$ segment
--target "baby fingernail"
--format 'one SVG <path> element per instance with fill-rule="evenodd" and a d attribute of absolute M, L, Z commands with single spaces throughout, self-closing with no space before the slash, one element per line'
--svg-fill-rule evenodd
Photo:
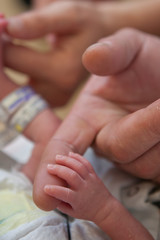
<path fill-rule="evenodd" d="M 53 169 L 54 168 L 54 164 L 48 164 L 47 167 L 49 169 Z"/>
<path fill-rule="evenodd" d="M 56 159 L 64 159 L 64 156 L 62 155 L 57 154 L 56 157 Z"/>
<path fill-rule="evenodd" d="M 45 185 L 44 187 L 44 191 L 52 190 L 53 188 L 53 186 L 51 185 Z"/>

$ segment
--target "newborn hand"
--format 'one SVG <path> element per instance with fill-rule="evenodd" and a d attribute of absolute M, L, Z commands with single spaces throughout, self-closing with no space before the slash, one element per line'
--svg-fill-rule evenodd
<path fill-rule="evenodd" d="M 87 220 L 92 221 L 100 227 L 111 239 L 116 240 L 122 239 L 124 240 L 133 239 L 137 240 L 140 239 L 149 240 L 153 240 L 152 236 L 149 233 L 123 206 L 108 191 L 101 180 L 99 179 L 91 165 L 87 160 L 78 154 L 71 152 L 67 156 L 57 155 L 56 160 L 54 165 L 50 164 L 47 167 L 48 171 L 51 176 L 57 176 L 65 181 L 67 185 L 66 187 L 57 185 L 46 185 L 43 190 L 49 195 L 59 200 L 60 202 L 57 208 L 64 213 L 73 217 Z M 116 228 L 119 231 L 115 231 Z"/>
<path fill-rule="evenodd" d="M 54 165 L 50 164 L 47 167 L 49 174 L 56 176 L 63 180 L 67 183 L 66 187 L 54 185 L 46 185 L 44 188 L 45 192 L 57 199 L 61 201 L 57 208 L 64 213 L 76 218 L 84 219 L 93 221 L 99 223 L 107 216 L 109 211 L 108 207 L 110 202 L 111 196 L 100 179 L 99 179 L 91 165 L 86 159 L 79 155 L 71 152 L 70 151 L 69 156 L 56 155 L 56 160 Z"/>

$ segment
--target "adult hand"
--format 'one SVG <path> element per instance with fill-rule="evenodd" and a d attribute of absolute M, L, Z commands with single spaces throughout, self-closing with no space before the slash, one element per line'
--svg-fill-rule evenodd
<path fill-rule="evenodd" d="M 99 43 L 88 48 L 83 57 L 83 62 L 89 71 L 98 75 L 102 75 L 105 77 L 92 76 L 81 93 L 71 112 L 58 129 L 48 145 L 44 154 L 36 176 L 34 187 L 34 198 L 37 205 L 41 208 L 49 210 L 57 206 L 55 199 L 48 197 L 43 190 L 45 184 L 54 184 L 54 179 L 49 176 L 46 169 L 48 163 L 54 163 L 56 154 L 61 154 L 65 155 L 72 151 L 84 153 L 88 146 L 93 145 L 99 153 L 115 162 L 123 169 L 139 177 L 159 181 L 160 166 L 159 161 L 159 116 L 160 112 L 159 109 L 160 101 L 158 100 L 160 91 L 160 85 L 159 81 L 160 73 L 158 64 L 160 60 L 160 42 L 158 38 L 133 30 L 123 30 L 118 32 L 114 35 L 103 40 Z"/>
<path fill-rule="evenodd" d="M 30 50 L 20 46 L 15 46 L 11 44 L 6 44 L 5 59 L 6 65 L 14 69 L 28 74 L 32 80 L 30 84 L 35 90 L 41 94 L 53 105 L 60 105 L 64 104 L 78 84 L 84 79 L 86 72 L 81 62 L 81 58 L 84 51 L 88 46 L 96 41 L 104 35 L 104 27 L 102 19 L 102 15 L 97 5 L 92 3 L 89 1 L 56 1 L 42 9 L 36 11 L 32 11 L 10 19 L 7 21 L 9 21 L 7 30 L 10 36 L 23 39 L 32 39 L 46 36 L 49 34 L 54 34 L 54 41 L 53 39 L 51 48 L 47 53 Z"/>
<path fill-rule="evenodd" d="M 34 7 L 36 8 L 40 8 L 44 7 L 49 4 L 55 1 L 60 1 L 58 0 L 33 0 Z M 79 0 L 71 0 L 74 1 L 81 1 Z M 100 1 L 98 0 L 90 0 L 93 1 Z"/>
<path fill-rule="evenodd" d="M 50 35 L 50 40 L 52 47 L 52 49 L 46 53 L 40 53 L 35 51 L 20 47 L 9 44 L 6 49 L 5 59 L 6 65 L 19 71 L 26 73 L 31 76 L 31 86 L 35 88 L 35 90 L 41 94 L 54 106 L 58 106 L 65 104 L 78 84 L 84 79 L 86 73 L 81 63 L 81 57 L 85 49 L 90 45 L 96 42 L 98 39 L 113 33 L 117 30 L 126 26 L 134 27 L 149 32 L 156 34 L 160 33 L 158 24 L 159 20 L 160 3 L 158 0 L 153 2 L 149 0 L 147 1 L 107 1 L 81 1 L 77 0 L 73 1 L 66 1 L 55 1 L 36 11 L 26 13 L 10 19 L 7 30 L 12 37 L 24 39 L 31 39 Z M 147 18 L 147 22 L 142 20 Z"/>
<path fill-rule="evenodd" d="M 46 145 L 60 124 L 60 121 L 57 116 L 55 116 L 53 112 L 49 107 L 38 114 L 26 128 L 23 133 L 29 139 L 34 142 L 34 146 L 33 151 L 28 163 L 21 168 L 23 169 L 21 169 L 28 178 L 32 181 L 34 180 L 35 173 L 36 171 L 41 158 L 42 152 L 43 152 Z M 0 87 L 0 101 L 13 91 L 20 87 L 18 85 L 11 81 L 9 77 L 4 73 L 3 58 L 2 59 L 4 47 L 3 46 L 2 35 L 3 37 L 3 30 L 7 23 L 5 19 L 1 18 L 1 14 L 0 16 L 1 20 L 0 21 Z"/>
<path fill-rule="evenodd" d="M 106 108 L 106 120 L 99 128 L 94 141 L 95 148 L 99 153 L 115 162 L 120 167 L 130 173 L 141 178 L 160 181 L 159 153 L 160 141 L 158 121 L 159 117 L 159 104 L 160 84 L 159 82 L 160 72 L 157 64 L 160 59 L 160 39 L 134 30 L 123 30 L 109 38 L 102 40 L 100 44 L 91 46 L 84 54 L 83 61 L 88 70 L 95 74 L 108 77 L 92 77 L 88 85 L 88 89 L 91 95 L 98 97 L 97 103 L 103 100 L 108 101 L 118 107 L 118 111 L 111 108 L 114 113 L 110 113 L 110 110 Z M 103 120 L 105 116 L 101 115 L 102 110 L 100 114 Z M 92 86 L 95 80 L 94 87 Z"/>

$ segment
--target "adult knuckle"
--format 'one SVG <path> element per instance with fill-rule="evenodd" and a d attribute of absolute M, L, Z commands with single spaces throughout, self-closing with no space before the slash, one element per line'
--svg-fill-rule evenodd
<path fill-rule="evenodd" d="M 112 160 L 119 163 L 128 163 L 131 159 L 131 157 L 128 151 L 127 150 L 126 146 L 123 144 L 121 140 L 120 140 L 116 137 L 114 138 L 110 141 L 108 143 L 108 150 L 110 154 L 111 158 L 111 160 Z"/>
<path fill-rule="evenodd" d="M 148 164 L 145 165 L 142 167 L 141 168 L 137 167 L 136 170 L 136 175 L 144 179 L 153 179 L 155 176 L 155 172 L 153 171 L 152 170 L 149 166 L 146 165 Z"/>
<path fill-rule="evenodd" d="M 142 163 L 140 160 L 136 160 L 133 164 L 132 169 L 133 174 L 141 178 L 146 179 L 154 179 L 159 173 L 159 167 L 155 167 L 154 164 L 150 163 L 146 161 L 142 161 Z"/>
<path fill-rule="evenodd" d="M 152 113 L 152 119 L 151 117 L 150 121 L 148 121 L 148 128 L 150 129 L 151 133 L 152 133 L 159 136 L 160 135 L 160 131 L 159 124 L 156 124 L 159 122 L 160 116 L 160 99 L 157 99 L 159 100 L 155 100 L 157 101 L 153 103 L 153 107 L 151 104 L 151 107 L 150 105 L 148 109 L 150 113 L 151 115 Z"/>

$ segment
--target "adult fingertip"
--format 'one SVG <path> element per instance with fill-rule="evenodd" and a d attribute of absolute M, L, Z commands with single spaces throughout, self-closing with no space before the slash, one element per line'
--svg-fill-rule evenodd
<path fill-rule="evenodd" d="M 110 63 L 109 60 L 110 44 L 111 46 L 110 42 L 104 42 L 106 43 L 101 42 L 103 43 L 98 43 L 94 44 L 87 48 L 82 57 L 82 60 L 83 64 L 88 71 L 94 74 L 101 76 L 105 76 L 109 71 L 109 67 Z"/>

